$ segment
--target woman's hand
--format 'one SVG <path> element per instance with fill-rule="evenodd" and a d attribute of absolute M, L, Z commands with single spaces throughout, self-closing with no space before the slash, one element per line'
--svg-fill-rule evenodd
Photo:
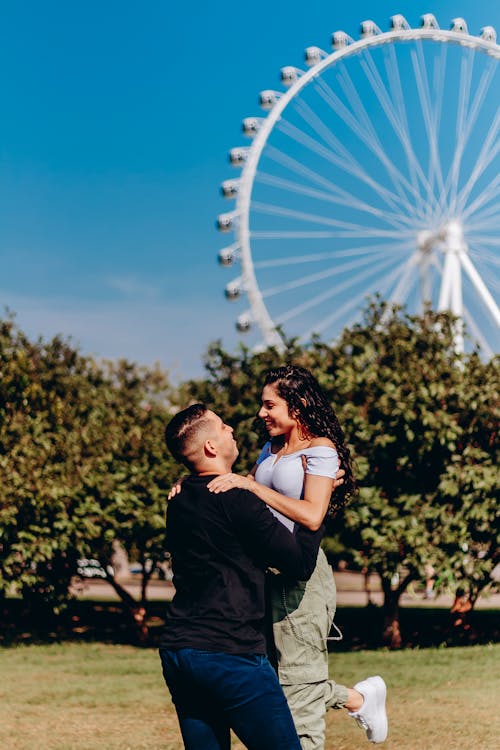
<path fill-rule="evenodd" d="M 177 480 L 171 488 L 168 495 L 168 499 L 169 501 L 177 495 L 179 494 L 182 488 L 182 483 L 186 477 L 182 477 Z"/>
<path fill-rule="evenodd" d="M 227 473 L 216 477 L 207 484 L 207 488 L 212 492 L 216 494 L 222 492 L 235 488 L 247 489 L 251 491 L 255 480 L 251 475 L 244 476 L 233 473 Z"/>

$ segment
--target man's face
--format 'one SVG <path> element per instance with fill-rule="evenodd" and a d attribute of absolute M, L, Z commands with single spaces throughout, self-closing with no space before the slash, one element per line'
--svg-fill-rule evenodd
<path fill-rule="evenodd" d="M 225 423 L 217 414 L 209 410 L 204 417 L 213 424 L 213 439 L 219 451 L 219 454 L 228 461 L 232 465 L 236 459 L 239 453 L 237 445 L 233 435 L 233 428 Z"/>

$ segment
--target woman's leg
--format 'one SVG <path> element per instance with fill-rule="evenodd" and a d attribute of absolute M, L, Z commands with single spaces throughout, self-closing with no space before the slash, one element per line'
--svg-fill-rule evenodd
<path fill-rule="evenodd" d="M 337 683 L 332 680 L 327 680 L 324 684 L 324 697 L 325 709 L 339 709 L 346 708 L 346 704 L 349 699 L 349 689 L 345 686 Z"/>
<path fill-rule="evenodd" d="M 298 582 L 292 587 L 281 579 L 275 581 L 272 590 L 273 631 L 278 661 L 278 674 L 291 710 L 303 750 L 322 750 L 324 746 L 325 727 L 324 716 L 327 706 L 343 707 L 348 697 L 347 689 L 328 679 L 328 659 L 327 640 L 336 610 L 336 593 L 332 570 L 328 564 L 324 553 L 320 550 L 315 571 L 308 582 Z"/>
<path fill-rule="evenodd" d="M 309 684 L 303 684 L 283 685 L 283 690 L 291 710 L 297 732 L 299 736 L 302 750 L 323 750 L 325 741 L 325 702 L 324 698 L 325 686 L 323 682 Z"/>

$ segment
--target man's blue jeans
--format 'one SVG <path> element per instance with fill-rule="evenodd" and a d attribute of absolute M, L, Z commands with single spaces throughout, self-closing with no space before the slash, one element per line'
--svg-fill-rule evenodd
<path fill-rule="evenodd" d="M 275 673 L 265 655 L 235 655 L 191 649 L 172 650 L 161 648 L 160 653 L 164 676 L 176 709 L 186 750 L 230 750 L 230 728 L 249 750 L 300 750 L 300 744 L 289 708 Z"/>

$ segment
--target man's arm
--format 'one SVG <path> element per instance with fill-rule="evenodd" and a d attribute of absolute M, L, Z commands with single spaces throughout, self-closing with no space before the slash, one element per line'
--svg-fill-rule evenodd
<path fill-rule="evenodd" d="M 269 510 L 259 499 L 250 492 L 236 489 L 224 494 L 225 506 L 238 535 L 250 556 L 261 565 L 278 569 L 283 573 L 298 580 L 306 580 L 311 576 L 316 564 L 319 547 L 324 531 L 323 527 L 313 532 L 300 526 L 296 534 L 289 531 Z"/>

